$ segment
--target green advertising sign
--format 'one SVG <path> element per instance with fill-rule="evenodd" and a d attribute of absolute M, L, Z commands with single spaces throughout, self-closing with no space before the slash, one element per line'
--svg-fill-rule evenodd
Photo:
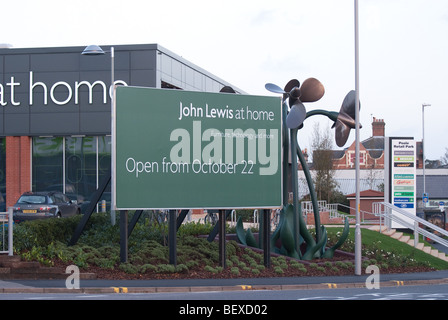
<path fill-rule="evenodd" d="M 115 198 L 117 209 L 180 209 L 203 208 L 267 208 L 280 207 L 282 203 L 282 128 L 281 98 L 277 97 L 266 97 L 219 93 L 209 93 L 149 88 L 127 87 L 116 87 L 115 124 Z"/>

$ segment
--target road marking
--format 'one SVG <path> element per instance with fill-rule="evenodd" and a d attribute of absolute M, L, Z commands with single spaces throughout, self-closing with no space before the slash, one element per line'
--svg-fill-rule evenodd
<path fill-rule="evenodd" d="M 239 286 L 243 289 L 241 290 L 252 290 L 252 286 L 250 285 L 241 285 Z"/>

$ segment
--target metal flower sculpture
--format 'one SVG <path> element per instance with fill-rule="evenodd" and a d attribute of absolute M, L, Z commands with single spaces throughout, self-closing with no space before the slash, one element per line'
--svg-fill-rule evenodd
<path fill-rule="evenodd" d="M 336 144 L 341 148 L 346 142 L 348 138 L 351 129 L 355 129 L 355 107 L 356 109 L 355 102 L 356 96 L 355 91 L 351 90 L 346 96 L 343 102 L 338 116 L 336 121 L 331 128 L 335 128 L 336 134 L 335 132 Z"/>
<path fill-rule="evenodd" d="M 265 88 L 270 91 L 276 93 L 282 93 L 284 102 L 288 96 L 289 98 L 289 102 L 290 110 L 286 120 L 287 127 L 290 129 L 295 129 L 301 126 L 306 117 L 306 109 L 302 103 L 319 101 L 326 91 L 320 81 L 314 78 L 310 78 L 305 80 L 301 87 L 299 81 L 295 79 L 289 81 L 284 90 L 274 84 L 270 83 L 266 84 Z"/>
<path fill-rule="evenodd" d="M 314 258 L 332 258 L 336 249 L 344 243 L 349 233 L 348 218 L 345 219 L 344 230 L 338 242 L 332 248 L 326 248 L 327 236 L 325 227 L 321 226 L 316 195 L 310 172 L 297 140 L 297 131 L 303 127 L 303 122 L 309 117 L 315 115 L 323 115 L 335 122 L 331 128 L 335 128 L 335 139 L 338 146 L 342 147 L 347 141 L 351 129 L 355 128 L 355 95 L 353 90 L 346 95 L 339 112 L 320 110 L 312 110 L 307 113 L 304 103 L 316 102 L 323 97 L 325 90 L 320 81 L 314 78 L 309 78 L 304 81 L 302 85 L 295 79 L 290 80 L 283 89 L 272 83 L 265 84 L 265 88 L 269 91 L 283 95 L 283 121 L 286 125 L 283 143 L 284 150 L 291 150 L 291 167 L 287 161 L 283 161 L 283 170 L 290 173 L 293 197 L 293 204 L 287 204 L 288 197 L 284 197 L 284 202 L 279 224 L 271 237 L 271 247 L 276 252 L 304 260 L 310 260 Z M 297 159 L 300 161 L 307 181 L 313 206 L 316 232 L 316 239 L 312 236 L 307 227 L 301 211 L 301 206 L 298 199 L 298 164 Z M 246 233 L 242 227 L 240 220 L 237 226 L 238 239 L 244 244 L 255 246 L 256 241 L 249 229 Z M 284 184 L 283 189 L 287 190 L 287 181 L 288 173 L 284 177 Z M 290 131 L 288 136 L 286 129 Z"/>

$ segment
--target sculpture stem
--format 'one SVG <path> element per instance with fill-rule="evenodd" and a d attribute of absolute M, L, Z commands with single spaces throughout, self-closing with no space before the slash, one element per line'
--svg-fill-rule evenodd
<path fill-rule="evenodd" d="M 284 124 L 282 129 L 283 131 L 283 205 L 286 207 L 288 203 L 288 195 L 289 187 L 288 183 L 289 161 L 288 162 L 289 156 L 289 133 L 287 128 Z M 286 119 L 288 112 L 288 105 L 285 103 L 283 103 L 283 123 L 286 123 Z"/>
<path fill-rule="evenodd" d="M 291 141 L 290 145 L 291 149 L 291 178 L 292 182 L 293 204 L 294 211 L 293 220 L 293 230 L 295 249 L 299 252 L 299 214 L 301 214 L 301 210 L 300 205 L 298 199 L 298 175 L 297 150 L 298 146 L 297 139 L 297 133 L 298 129 L 290 129 Z"/>
<path fill-rule="evenodd" d="M 316 115 L 322 115 L 326 116 L 331 120 L 335 122 L 337 119 L 339 114 L 338 112 L 322 110 L 323 109 L 317 109 L 309 111 L 308 111 L 306 115 L 306 118 Z"/>
<path fill-rule="evenodd" d="M 314 216 L 315 217 L 316 239 L 316 243 L 317 241 L 318 243 L 321 238 L 322 234 L 320 226 L 320 218 L 318 204 L 313 182 L 311 176 L 310 172 L 305 159 L 303 155 L 300 147 L 297 142 L 297 154 L 303 169 L 307 182 L 310 193 L 311 200 L 312 200 Z"/>

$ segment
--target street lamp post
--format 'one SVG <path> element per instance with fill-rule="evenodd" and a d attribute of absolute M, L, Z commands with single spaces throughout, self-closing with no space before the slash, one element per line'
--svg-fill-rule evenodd
<path fill-rule="evenodd" d="M 356 215 L 355 238 L 355 275 L 361 275 L 361 239 L 360 216 L 360 181 L 359 174 L 360 176 L 359 139 L 359 131 L 360 127 L 359 122 L 359 32 L 358 9 L 358 0 L 355 0 L 354 6 L 356 11 L 354 13 L 355 19 L 355 84 L 355 143 L 356 183 Z"/>
<path fill-rule="evenodd" d="M 423 194 L 426 194 L 426 190 L 425 171 L 425 165 L 426 167 L 425 161 L 426 163 L 424 148 L 425 145 L 424 140 L 424 108 L 428 106 L 431 106 L 431 104 L 423 103 L 422 106 L 422 148 L 423 166 Z"/>
<path fill-rule="evenodd" d="M 111 181 L 111 209 L 110 207 L 111 221 L 112 225 L 115 225 L 116 218 L 115 215 L 115 194 L 114 190 L 115 182 L 114 176 L 115 158 L 115 136 L 114 129 L 115 123 L 114 118 L 115 114 L 114 105 L 114 84 L 115 80 L 114 53 L 114 47 L 110 47 L 111 63 L 111 85 L 109 89 L 109 94 L 111 97 Z M 88 55 L 92 56 L 97 55 L 105 55 L 106 53 L 100 46 L 96 45 L 88 45 L 84 50 L 81 55 Z"/>

